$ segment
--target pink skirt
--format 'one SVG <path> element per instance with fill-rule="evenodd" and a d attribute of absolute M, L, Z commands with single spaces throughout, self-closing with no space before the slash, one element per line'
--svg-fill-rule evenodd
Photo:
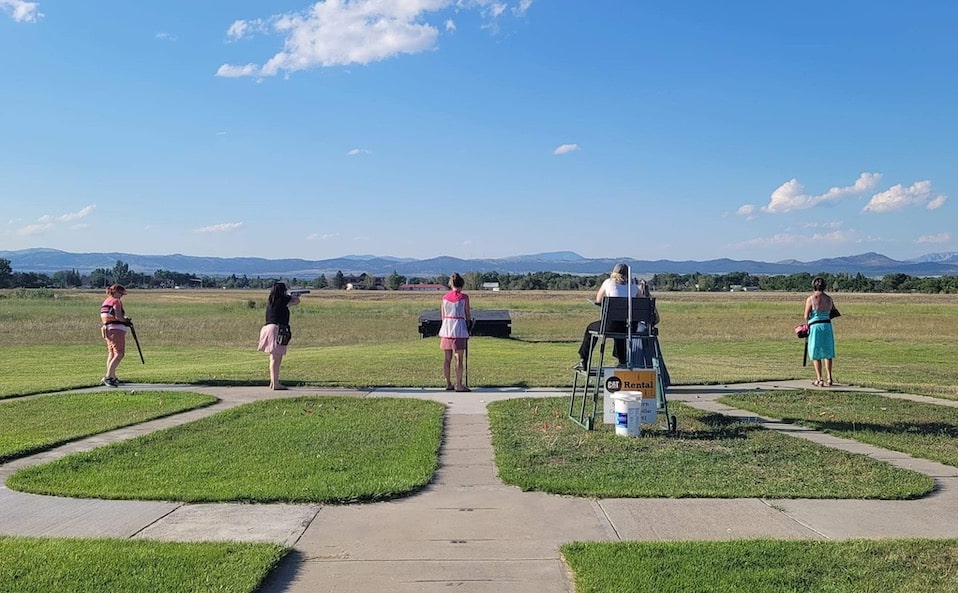
<path fill-rule="evenodd" d="M 280 356 L 284 356 L 287 352 L 287 346 L 279 344 L 278 339 L 278 334 L 279 326 L 275 324 L 267 324 L 262 327 L 259 338 L 258 351 Z"/>
<path fill-rule="evenodd" d="M 468 338 L 454 338 L 440 337 L 440 348 L 443 350 L 447 350 L 462 351 L 467 350 L 468 342 Z"/>

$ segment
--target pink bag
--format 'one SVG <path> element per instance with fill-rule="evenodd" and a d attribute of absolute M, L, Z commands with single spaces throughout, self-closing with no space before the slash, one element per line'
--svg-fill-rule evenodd
<path fill-rule="evenodd" d="M 808 338 L 809 332 L 809 324 L 801 324 L 795 327 L 796 337 L 800 339 Z"/>

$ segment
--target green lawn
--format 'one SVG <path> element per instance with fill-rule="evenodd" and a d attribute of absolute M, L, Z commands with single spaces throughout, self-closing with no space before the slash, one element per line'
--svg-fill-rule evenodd
<path fill-rule="evenodd" d="M 328 397 L 300 397 L 288 399 L 262 401 L 234 408 L 200 420 L 18 471 L 6 481 L 10 488 L 34 493 L 96 498 L 166 500 L 197 502 L 234 501 L 257 502 L 353 502 L 385 499 L 409 493 L 429 482 L 436 468 L 442 429 L 443 406 L 435 402 L 407 399 Z"/>
<path fill-rule="evenodd" d="M 283 377 L 291 383 L 318 386 L 376 386 L 437 387 L 443 384 L 437 338 L 421 339 L 417 332 L 419 312 L 438 307 L 439 296 L 385 291 L 314 291 L 292 310 L 293 342 L 283 365 Z M 800 319 L 805 295 L 786 293 L 657 293 L 661 343 L 675 384 L 722 383 L 774 379 L 813 378 L 811 367 L 801 367 L 801 345 L 791 330 Z M 141 364 L 132 345 L 119 375 L 132 381 L 238 384 L 267 384 L 267 357 L 255 351 L 267 291 L 132 291 L 124 301 L 136 322 L 147 364 Z M 836 295 L 843 316 L 836 322 L 837 345 L 836 376 L 841 382 L 958 399 L 958 332 L 958 295 Z M 0 346 L 0 398 L 96 384 L 103 375 L 105 349 L 95 323 L 101 292 L 55 291 L 55 298 L 17 298 L 11 291 L 0 291 L 0 332 L 9 338 Z M 470 382 L 475 386 L 570 387 L 572 366 L 584 326 L 596 318 L 597 310 L 587 304 L 587 293 L 554 291 L 512 291 L 472 293 L 475 309 L 508 309 L 512 318 L 512 339 L 474 338 L 470 355 Z"/>
<path fill-rule="evenodd" d="M 106 392 L 60 394 L 8 401 L 0 401 L 0 462 L 46 449 L 73 440 L 215 403 L 217 399 L 211 396 L 185 392 L 140 391 L 135 393 L 125 390 L 114 390 Z"/>
<path fill-rule="evenodd" d="M 921 593 L 958 591 L 958 540 L 867 540 L 802 542 L 761 540 L 722 542 L 685 542 L 663 543 L 629 542 L 607 543 L 571 543 L 563 546 L 562 553 L 572 570 L 577 593 Z"/>
<path fill-rule="evenodd" d="M 251 593 L 256 591 L 268 573 L 289 550 L 272 544 L 216 543 L 169 543 L 133 540 L 91 539 L 46 539 L 0 536 L 0 593 L 211 593 Z"/>
<path fill-rule="evenodd" d="M 510 399 L 489 404 L 488 409 L 501 480 L 527 490 L 595 497 L 844 498 L 910 499 L 922 496 L 934 489 L 932 478 L 866 457 L 833 449 L 762 428 L 757 425 L 671 403 L 669 410 L 678 417 L 679 432 L 673 436 L 662 430 L 646 430 L 640 438 L 617 437 L 611 425 L 602 425 L 595 431 L 586 431 L 569 421 L 567 398 Z"/>
<path fill-rule="evenodd" d="M 719 400 L 727 405 L 752 411 L 763 416 L 794 422 L 828 433 L 958 467 L 958 409 L 950 407 L 889 398 L 872 394 L 835 391 L 810 390 L 795 392 L 741 393 L 724 396 Z"/>

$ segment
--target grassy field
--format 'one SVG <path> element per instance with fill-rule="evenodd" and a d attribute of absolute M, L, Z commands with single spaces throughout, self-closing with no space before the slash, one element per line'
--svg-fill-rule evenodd
<path fill-rule="evenodd" d="M 675 405 L 682 433 L 671 438 L 616 439 L 607 427 L 589 434 L 564 422 L 566 400 L 500 402 L 490 407 L 502 476 L 526 488 L 615 496 L 842 496 L 910 498 L 928 490 L 929 479 L 863 458 L 819 448 Z M 877 542 L 775 542 L 570 544 L 563 549 L 581 592 L 661 591 L 875 591 L 905 593 L 955 589 L 956 541 L 885 540 Z M 327 431 L 341 441 L 363 429 L 333 418 L 317 432 L 315 404 L 290 399 L 292 407 L 267 427 L 242 419 L 251 407 L 209 420 L 102 449 L 17 474 L 40 491 L 54 483 L 78 495 L 206 500 L 350 500 L 370 497 L 350 490 L 300 497 L 245 486 L 177 492 L 147 492 L 150 480 L 136 478 L 140 455 L 153 456 L 152 469 L 163 465 L 175 471 L 161 482 L 196 482 L 195 467 L 206 468 L 215 483 L 230 483 L 215 449 L 238 448 L 251 460 L 289 445 L 275 435 L 286 430 L 293 449 L 312 451 L 318 434 Z M 418 312 L 438 307 L 439 294 L 316 291 L 293 311 L 294 342 L 282 368 L 285 383 L 321 386 L 442 386 L 437 339 L 419 339 Z M 240 556 L 231 547 L 94 540 L 0 538 L 0 591 L 58 591 L 56 582 L 80 582 L 85 592 L 175 590 L 251 591 L 285 550 L 261 547 L 232 565 Z M 665 293 L 657 295 L 662 319 L 660 338 L 674 383 L 688 384 L 813 377 L 811 369 L 801 367 L 801 346 L 791 330 L 801 319 L 804 294 L 762 293 L 703 294 Z M 266 385 L 266 356 L 254 351 L 267 291 L 132 291 L 124 301 L 138 329 L 147 363 L 141 366 L 132 343 L 119 375 L 129 381 Z M 836 378 L 841 382 L 958 399 L 958 295 L 834 295 L 844 315 L 837 322 Z M 12 292 L 0 292 L 0 327 L 6 339 L 0 349 L 0 398 L 96 384 L 103 373 L 105 351 L 98 330 L 99 293 L 59 290 L 53 298 L 14 298 Z M 513 320 L 513 339 L 476 338 L 471 342 L 470 379 L 473 386 L 570 387 L 572 363 L 584 326 L 598 314 L 587 293 L 555 292 L 473 293 L 473 308 L 509 309 Z M 352 448 L 291 466 L 330 480 L 357 459 Z M 221 565 L 236 579 L 214 589 L 204 588 Z M 657 472 L 656 484 L 616 470 L 634 465 L 639 473 Z M 677 465 L 698 481 L 693 485 L 667 472 Z M 833 424 L 860 412 L 833 409 Z M 873 417 L 874 434 L 895 433 Z M 775 406 L 769 415 L 804 416 Z M 145 553 L 156 571 L 141 571 Z M 814 472 L 828 466 L 828 481 Z M 782 476 L 761 475 L 770 466 Z M 217 460 L 202 463 L 204 450 Z M 435 464 L 435 451 L 421 458 Z M 52 565 L 37 560 L 62 558 Z M 845 396 L 832 390 L 836 403 Z"/>
<path fill-rule="evenodd" d="M 437 338 L 421 339 L 417 332 L 419 312 L 438 307 L 439 294 L 359 291 L 315 291 L 292 311 L 293 342 L 282 368 L 285 383 L 321 386 L 385 386 L 440 387 L 443 383 Z M 657 293 L 661 315 L 660 340 L 675 384 L 720 383 L 773 379 L 813 378 L 811 367 L 801 367 L 802 342 L 794 338 L 793 327 L 801 321 L 804 293 Z M 141 365 L 132 342 L 119 376 L 130 381 L 235 384 L 267 384 L 266 356 L 254 350 L 263 319 L 266 291 L 133 291 L 124 300 L 137 328 L 147 364 Z M 835 322 L 838 349 L 834 375 L 841 382 L 958 399 L 958 295 L 880 295 L 839 293 L 834 296 L 844 315 Z M 16 298 L 11 291 L 0 292 L 0 329 L 7 338 L 0 348 L 0 397 L 96 384 L 103 373 L 105 350 L 98 329 L 99 292 L 56 291 L 55 298 Z M 470 382 L 475 386 L 568 387 L 582 330 L 598 313 L 585 292 L 472 292 L 474 309 L 509 309 L 513 322 L 512 339 L 474 338 L 470 346 Z"/>
<path fill-rule="evenodd" d="M 6 481 L 10 488 L 34 493 L 93 498 L 171 500 L 191 502 L 308 502 L 343 503 L 386 499 L 409 493 L 429 482 L 436 468 L 442 429 L 443 406 L 435 402 L 411 399 L 323 397 L 299 397 L 248 404 L 193 422 L 18 471 Z"/>
<path fill-rule="evenodd" d="M 46 397 L 39 397 L 0 402 L 0 464 L 14 457 L 35 453 L 69 441 L 177 413 L 213 404 L 217 398 L 196 393 L 143 391 L 134 394 L 124 390 L 106 392 L 77 393 Z"/>
<path fill-rule="evenodd" d="M 0 593 L 161 593 L 175 591 L 179 593 L 253 593 L 270 571 L 289 551 L 274 544 L 215 543 L 173 543 L 104 539 L 47 539 L 0 536 Z"/>
<path fill-rule="evenodd" d="M 624 438 L 615 435 L 612 425 L 601 425 L 594 431 L 585 431 L 568 421 L 568 399 L 567 398 L 514 399 L 489 403 L 488 408 L 500 478 L 525 490 L 594 497 L 825 498 L 860 498 L 905 499 L 920 497 L 935 488 L 932 478 L 867 457 L 829 448 L 720 415 L 707 413 L 674 403 L 668 409 L 678 417 L 679 432 L 672 436 L 661 430 L 644 432 L 641 438 Z"/>
<path fill-rule="evenodd" d="M 859 393 L 826 392 L 812 390 L 805 392 L 739 393 L 721 397 L 721 402 L 734 407 L 753 411 L 761 415 L 798 423 L 814 429 L 861 442 L 958 467 L 958 409 Z"/>
<path fill-rule="evenodd" d="M 958 591 L 958 540 L 870 540 L 802 542 L 756 540 L 752 541 L 651 543 L 637 542 L 607 543 L 574 543 L 563 546 L 562 552 L 573 571 L 576 591 L 582 593 L 916 593 Z"/>

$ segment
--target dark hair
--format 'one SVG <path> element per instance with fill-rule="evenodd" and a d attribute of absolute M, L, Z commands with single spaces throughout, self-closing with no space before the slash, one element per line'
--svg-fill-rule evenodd
<path fill-rule="evenodd" d="M 825 280 L 821 277 L 817 277 L 812 281 L 813 290 L 820 292 L 824 291 L 826 288 L 826 284 Z"/>
<path fill-rule="evenodd" d="M 117 294 L 122 295 L 126 293 L 126 290 L 124 286 L 119 284 L 112 284 L 106 288 L 106 294 L 114 298 Z"/>
<path fill-rule="evenodd" d="M 464 286 L 464 280 L 462 276 L 458 273 L 453 273 L 450 277 L 450 282 L 452 287 L 462 289 Z"/>
<path fill-rule="evenodd" d="M 651 292 L 650 288 L 648 284 L 645 280 L 637 280 L 637 295 L 641 297 L 651 297 Z"/>
<path fill-rule="evenodd" d="M 268 301 L 270 304 L 274 303 L 277 298 L 286 294 L 287 288 L 284 282 L 277 282 L 272 285 L 268 299 Z"/>

